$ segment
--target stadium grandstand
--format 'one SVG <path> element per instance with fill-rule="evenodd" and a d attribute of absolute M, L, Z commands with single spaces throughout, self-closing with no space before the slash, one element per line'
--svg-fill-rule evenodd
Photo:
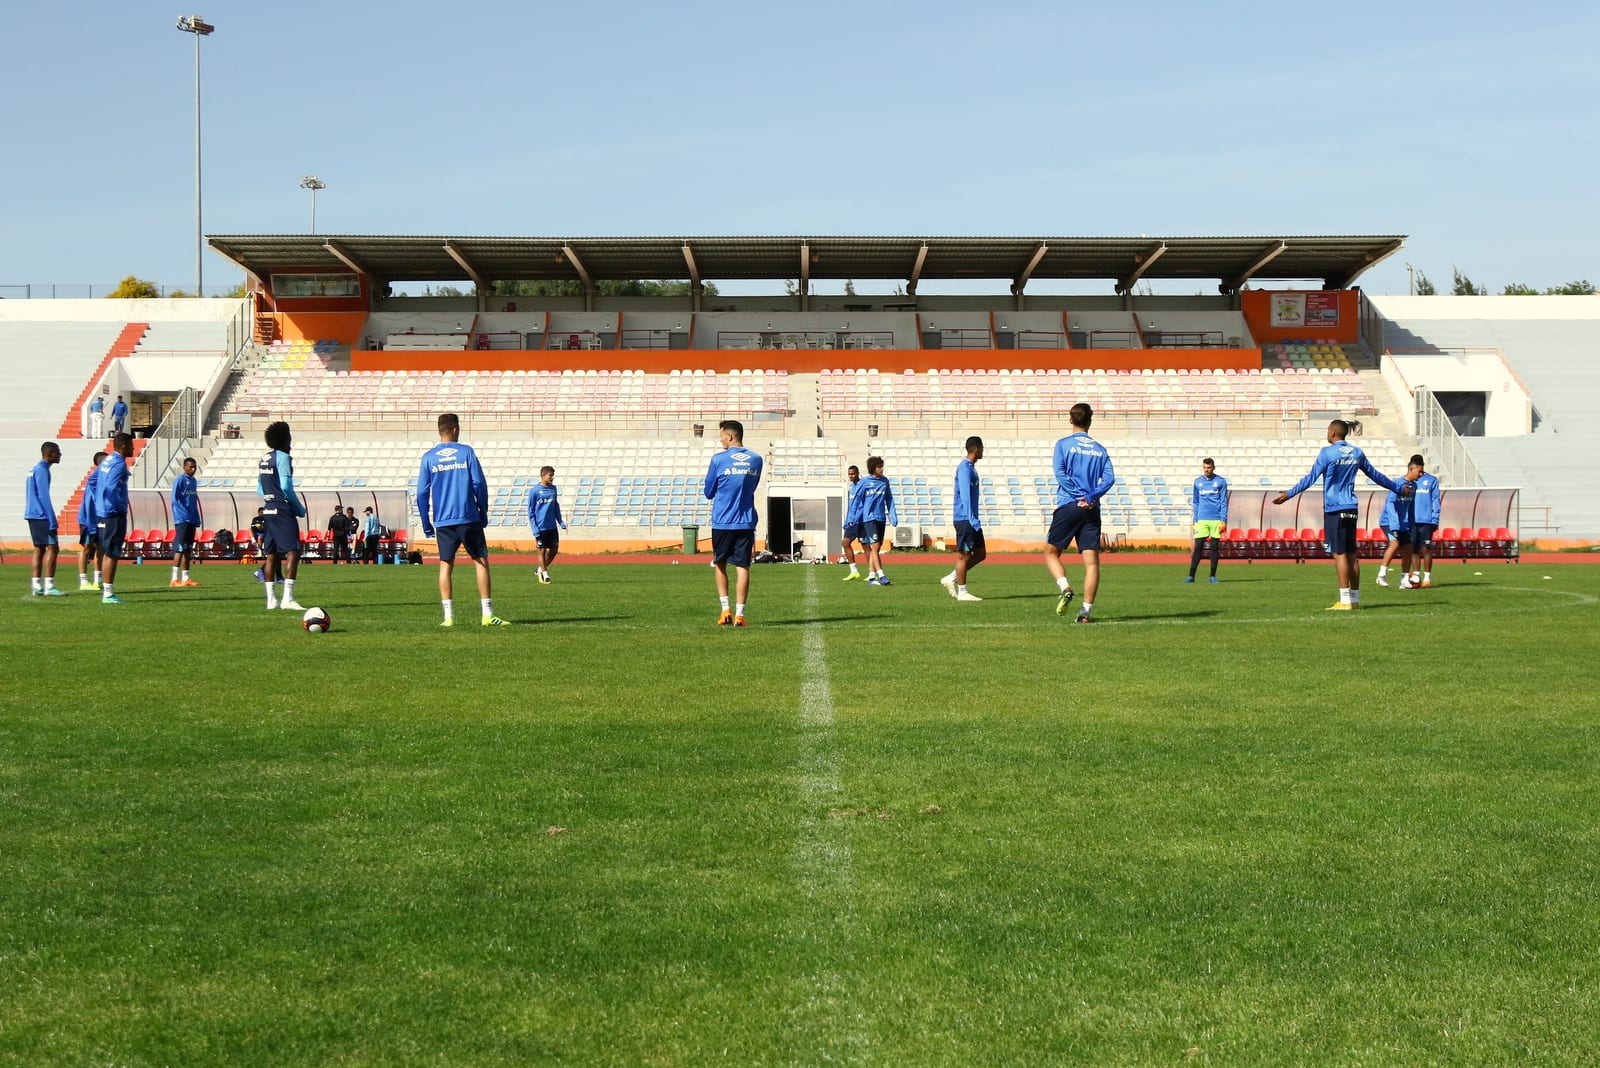
<path fill-rule="evenodd" d="M 64 447 L 56 487 L 63 534 L 75 533 L 77 494 L 96 448 L 90 401 L 126 396 L 138 441 L 132 525 L 158 537 L 171 524 L 164 491 L 187 456 L 197 457 L 207 528 L 244 529 L 255 510 L 255 465 L 269 421 L 293 423 L 297 474 L 311 505 L 309 540 L 335 505 L 373 506 L 395 531 L 415 530 L 414 479 L 439 411 L 457 412 L 491 479 L 491 543 L 529 544 L 523 502 L 543 463 L 556 467 L 573 548 L 624 550 L 677 544 L 687 526 L 709 531 L 701 485 L 720 419 L 738 418 L 769 464 L 762 513 L 768 547 L 805 556 L 838 554 L 845 466 L 882 454 L 901 509 L 897 547 L 931 546 L 950 533 L 950 480 L 968 433 L 986 438 L 981 501 L 992 545 L 1038 546 L 1055 499 L 1049 454 L 1073 402 L 1090 402 L 1119 476 L 1106 502 L 1107 529 L 1123 544 L 1187 542 L 1190 486 L 1205 455 L 1231 480 L 1238 552 L 1312 554 L 1321 511 L 1315 493 L 1276 508 L 1270 498 L 1306 471 L 1331 417 L 1352 420 L 1377 467 L 1396 474 L 1420 450 L 1446 485 L 1444 527 L 1464 551 L 1510 555 L 1521 538 L 1591 539 L 1600 534 L 1600 510 L 1577 470 L 1594 452 L 1580 403 L 1595 395 L 1600 302 L 1591 297 L 1367 297 L 1356 284 L 1364 271 L 1402 246 L 1401 236 L 1262 238 L 906 238 L 902 237 L 520 238 L 213 235 L 209 246 L 246 272 L 244 300 L 0 300 L 0 356 L 9 372 L 1 453 L 21 473 L 48 437 Z M 607 296 L 604 281 L 686 278 L 683 297 Z M 1029 293 L 1044 280 L 1106 281 L 1106 295 Z M 496 295 L 503 282 L 565 283 L 569 297 Z M 918 294 L 921 282 L 996 282 L 993 294 Z M 818 295 L 819 281 L 882 282 L 886 295 Z M 1137 293 L 1142 281 L 1179 280 L 1213 292 L 1186 296 Z M 403 285 L 461 283 L 468 296 L 405 296 Z M 705 282 L 771 283 L 772 295 L 721 295 Z M 1361 527 L 1376 527 L 1383 494 L 1369 492 Z M 8 512 L 0 535 L 18 541 L 24 524 Z"/>

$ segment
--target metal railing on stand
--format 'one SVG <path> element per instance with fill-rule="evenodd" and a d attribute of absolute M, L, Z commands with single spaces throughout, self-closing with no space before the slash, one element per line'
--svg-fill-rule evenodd
<path fill-rule="evenodd" d="M 1485 482 L 1454 426 L 1430 389 L 1419 386 L 1414 391 L 1416 418 L 1416 434 L 1420 441 L 1429 466 L 1448 486 L 1484 486 Z"/>
<path fill-rule="evenodd" d="M 148 438 L 130 474 L 130 488 L 154 488 L 160 484 L 170 469 L 191 453 L 191 442 L 199 436 L 199 399 L 195 389 L 186 386 L 177 396 L 160 424 Z"/>

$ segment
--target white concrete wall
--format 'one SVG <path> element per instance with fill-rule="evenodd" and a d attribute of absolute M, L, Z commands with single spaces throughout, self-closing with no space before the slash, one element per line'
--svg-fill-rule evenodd
<path fill-rule="evenodd" d="M 1467 320 L 1480 319 L 1503 320 L 1600 320 L 1600 295 L 1584 296 L 1375 296 L 1369 294 L 1368 301 L 1390 320 Z"/>
<path fill-rule="evenodd" d="M 0 300 L 0 320 L 39 322 L 155 322 L 178 321 L 227 323 L 249 304 L 244 299 L 159 299 L 137 300 L 97 298 L 93 299 L 48 299 Z"/>
<path fill-rule="evenodd" d="M 1415 434 L 1415 408 L 1412 398 L 1416 389 L 1425 387 L 1436 392 L 1481 392 L 1486 394 L 1485 437 L 1509 437 L 1530 433 L 1532 428 L 1532 402 L 1522 385 L 1498 352 L 1491 350 L 1456 350 L 1440 354 L 1384 354 L 1381 369 L 1385 380 L 1400 402 L 1408 432 Z"/>

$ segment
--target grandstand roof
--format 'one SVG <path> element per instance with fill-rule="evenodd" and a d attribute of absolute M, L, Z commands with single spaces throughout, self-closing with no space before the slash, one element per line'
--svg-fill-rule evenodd
<path fill-rule="evenodd" d="M 475 282 L 521 279 L 596 281 L 604 279 L 892 279 L 906 282 L 911 293 L 922 279 L 1000 279 L 1019 289 L 1032 279 L 1111 280 L 1121 292 L 1146 279 L 1215 279 L 1226 293 L 1253 279 L 1318 279 L 1328 288 L 1346 288 L 1369 268 L 1401 247 L 1404 235 L 1229 237 L 994 237 L 837 236 L 526 237 L 303 235 L 219 235 L 208 238 L 212 247 L 257 277 L 292 269 L 353 269 L 386 282 L 470 279 Z"/>

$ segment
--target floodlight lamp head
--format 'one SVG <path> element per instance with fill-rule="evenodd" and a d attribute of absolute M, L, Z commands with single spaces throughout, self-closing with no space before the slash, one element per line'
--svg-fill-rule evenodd
<path fill-rule="evenodd" d="M 214 32 L 215 26 L 205 21 L 203 16 L 195 15 L 191 16 L 180 16 L 176 27 L 182 31 L 191 33 L 200 36 L 208 36 Z"/>

